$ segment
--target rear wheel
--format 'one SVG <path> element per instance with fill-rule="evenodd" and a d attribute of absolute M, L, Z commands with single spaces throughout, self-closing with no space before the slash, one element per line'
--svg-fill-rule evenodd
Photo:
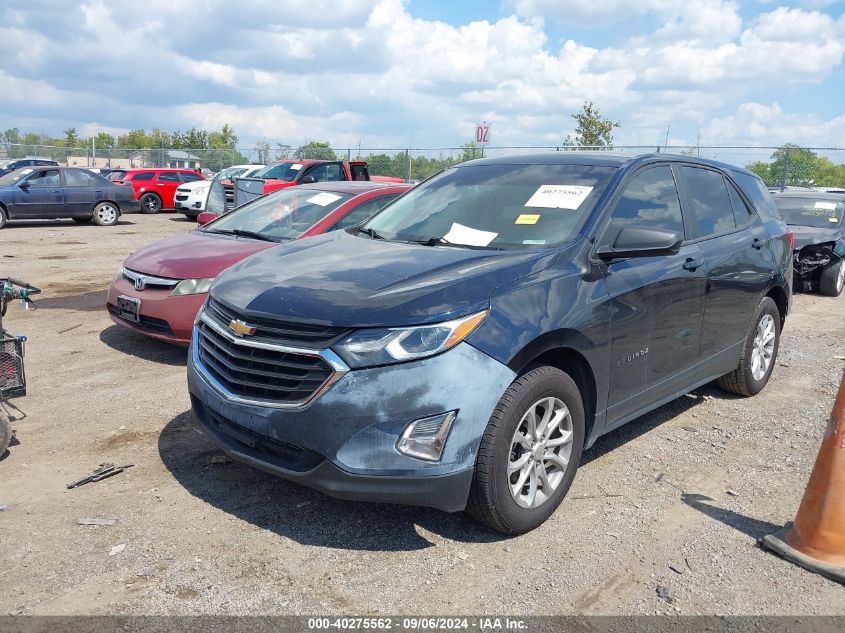
<path fill-rule="evenodd" d="M 5 209 L 1 206 L 0 207 L 0 229 L 4 228 L 7 222 L 7 218 Z"/>
<path fill-rule="evenodd" d="M 111 226 L 117 223 L 119 216 L 119 210 L 115 204 L 108 202 L 103 202 L 96 205 L 93 212 L 93 221 L 100 226 Z"/>
<path fill-rule="evenodd" d="M 149 214 L 155 214 L 160 212 L 162 208 L 162 201 L 160 197 L 153 193 L 146 193 L 140 197 L 139 201 L 141 206 L 141 212 Z"/>
<path fill-rule="evenodd" d="M 780 329 L 780 315 L 776 304 L 771 298 L 765 297 L 758 306 L 752 323 L 752 327 L 745 340 L 741 354 L 739 366 L 736 370 L 719 378 L 718 384 L 723 390 L 745 396 L 757 395 L 768 382 L 776 360 L 779 345 Z"/>
<path fill-rule="evenodd" d="M 845 285 L 845 260 L 841 259 L 836 263 L 828 265 L 822 270 L 819 287 L 821 293 L 828 296 L 838 297 L 841 294 Z"/>
<path fill-rule="evenodd" d="M 525 533 L 541 525 L 557 509 L 570 487 L 579 464 L 584 443 L 585 422 L 582 398 L 574 381 L 564 372 L 549 366 L 539 366 L 518 377 L 504 393 L 492 415 L 481 441 L 466 511 L 476 520 L 500 532 L 511 534 Z"/>
<path fill-rule="evenodd" d="M 10 443 L 12 432 L 11 423 L 7 414 L 4 409 L 0 405 L 0 457 L 2 457 L 6 452 Z"/>

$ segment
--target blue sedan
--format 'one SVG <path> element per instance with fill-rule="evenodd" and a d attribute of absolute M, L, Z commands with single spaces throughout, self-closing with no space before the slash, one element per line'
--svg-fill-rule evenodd
<path fill-rule="evenodd" d="M 140 212 L 140 207 L 131 186 L 116 184 L 86 169 L 49 166 L 45 167 L 29 167 L 16 170 L 0 177 L 0 230 L 11 220 L 54 219 L 71 218 L 79 222 L 93 222 L 102 226 L 115 225 L 122 214 Z"/>

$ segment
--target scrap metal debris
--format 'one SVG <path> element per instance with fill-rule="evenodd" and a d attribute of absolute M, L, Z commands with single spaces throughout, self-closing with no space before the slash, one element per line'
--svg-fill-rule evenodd
<path fill-rule="evenodd" d="M 67 489 L 75 488 L 84 485 L 88 483 L 100 481 L 124 471 L 135 465 L 131 464 L 120 466 L 116 466 L 112 463 L 99 464 L 100 465 L 93 473 L 74 482 L 67 484 Z"/>

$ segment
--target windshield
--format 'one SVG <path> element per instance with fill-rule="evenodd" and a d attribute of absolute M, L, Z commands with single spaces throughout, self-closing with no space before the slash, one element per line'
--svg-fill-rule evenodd
<path fill-rule="evenodd" d="M 835 227 L 842 223 L 845 212 L 845 202 L 827 199 L 821 200 L 811 197 L 776 197 L 775 202 L 784 221 L 789 225 L 794 225 L 821 228 Z"/>
<path fill-rule="evenodd" d="M 110 172 L 107 176 L 108 179 L 112 181 L 119 180 L 123 179 L 127 172 L 124 170 L 115 170 Z"/>
<path fill-rule="evenodd" d="M 280 163 L 268 165 L 255 173 L 253 177 L 265 179 L 276 179 L 286 181 L 290 181 L 294 180 L 304 165 L 300 163 Z"/>
<path fill-rule="evenodd" d="M 10 186 L 15 184 L 29 174 L 33 172 L 33 168 L 28 167 L 15 170 L 0 177 L 0 186 Z"/>
<path fill-rule="evenodd" d="M 230 167 L 224 169 L 219 172 L 214 176 L 213 180 L 224 180 L 240 176 L 244 174 L 249 168 L 243 167 Z"/>
<path fill-rule="evenodd" d="M 305 189 L 297 187 L 280 190 L 252 201 L 225 215 L 203 227 L 202 231 L 219 232 L 243 231 L 255 233 L 277 241 L 296 239 L 315 224 L 327 216 L 352 196 L 351 194 Z"/>
<path fill-rule="evenodd" d="M 453 168 L 417 186 L 368 222 L 364 228 L 388 239 L 436 244 L 513 249 L 557 244 L 570 239 L 606 187 L 616 168 L 579 165 L 499 165 L 470 166 Z"/>

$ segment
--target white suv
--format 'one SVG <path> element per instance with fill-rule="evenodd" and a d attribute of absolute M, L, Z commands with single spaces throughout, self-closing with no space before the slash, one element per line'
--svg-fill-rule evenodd
<path fill-rule="evenodd" d="M 217 180 L 223 180 L 238 177 L 249 177 L 264 167 L 264 165 L 248 164 L 250 165 L 238 165 L 223 169 L 211 179 L 182 184 L 176 190 L 174 198 L 174 208 L 193 220 L 206 208 L 206 202 L 212 181 Z"/>

